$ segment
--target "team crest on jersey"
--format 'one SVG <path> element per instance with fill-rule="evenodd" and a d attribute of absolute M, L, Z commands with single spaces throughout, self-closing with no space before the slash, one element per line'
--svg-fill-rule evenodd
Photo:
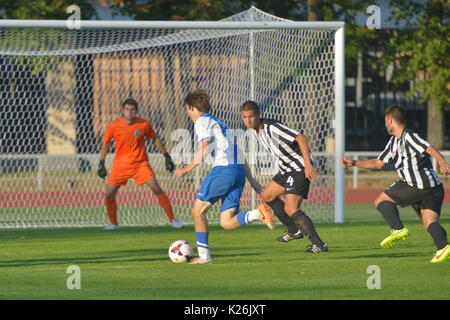
<path fill-rule="evenodd" d="M 135 137 L 139 137 L 140 133 L 140 131 L 139 130 L 135 130 L 134 133 Z"/>

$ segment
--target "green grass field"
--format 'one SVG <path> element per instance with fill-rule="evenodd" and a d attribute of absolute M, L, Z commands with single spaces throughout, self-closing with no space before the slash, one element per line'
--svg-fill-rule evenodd
<path fill-rule="evenodd" d="M 330 249 L 329 253 L 309 254 L 304 252 L 308 240 L 280 244 L 274 239 L 285 230 L 281 225 L 273 231 L 260 224 L 249 225 L 236 230 L 226 231 L 217 226 L 211 226 L 210 243 L 212 249 L 213 265 L 173 264 L 168 257 L 168 247 L 173 240 L 184 239 L 195 244 L 194 230 L 191 225 L 180 230 L 169 227 L 124 227 L 117 231 L 104 231 L 99 228 L 47 229 L 0 229 L 0 299 L 92 299 L 213 300 L 375 299 L 450 299 L 450 261 L 440 264 L 433 264 L 429 262 L 435 252 L 433 241 L 410 208 L 401 209 L 401 217 L 411 232 L 411 237 L 390 249 L 381 249 L 378 244 L 389 232 L 389 228 L 371 205 L 347 205 L 345 224 L 316 224 L 317 230 Z M 67 289 L 67 268 L 71 265 L 77 265 L 81 272 L 81 289 Z M 380 267 L 381 289 L 368 289 L 367 282 L 372 273 L 367 273 L 367 268 L 373 265 Z M 443 208 L 441 223 L 450 232 L 450 206 L 446 204 Z"/>

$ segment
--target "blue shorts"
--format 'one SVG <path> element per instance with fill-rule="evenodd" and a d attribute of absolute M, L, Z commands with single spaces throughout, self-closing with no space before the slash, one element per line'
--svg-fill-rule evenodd
<path fill-rule="evenodd" d="M 243 167 L 239 164 L 235 165 L 213 167 L 211 171 L 208 173 L 203 181 L 201 186 L 197 195 L 198 200 L 210 202 L 213 206 L 218 200 L 222 200 L 221 212 L 231 208 L 236 208 L 236 213 L 239 212 L 239 207 L 240 199 L 244 189 L 246 176 Z"/>

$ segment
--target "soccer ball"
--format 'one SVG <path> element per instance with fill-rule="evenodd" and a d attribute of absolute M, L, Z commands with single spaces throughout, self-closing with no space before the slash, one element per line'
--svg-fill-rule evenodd
<path fill-rule="evenodd" d="M 193 250 L 191 246 L 187 241 L 183 240 L 177 240 L 170 245 L 169 250 L 169 256 L 172 261 L 172 262 L 177 263 L 187 262 L 191 260 L 193 256 Z"/>

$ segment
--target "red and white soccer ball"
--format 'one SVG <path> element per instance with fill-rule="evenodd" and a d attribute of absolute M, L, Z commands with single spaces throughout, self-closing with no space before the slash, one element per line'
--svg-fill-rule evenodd
<path fill-rule="evenodd" d="M 187 241 L 183 240 L 177 240 L 170 245 L 169 250 L 169 256 L 172 261 L 172 262 L 177 263 L 187 262 L 191 260 L 193 256 L 193 251 L 192 247 Z"/>

